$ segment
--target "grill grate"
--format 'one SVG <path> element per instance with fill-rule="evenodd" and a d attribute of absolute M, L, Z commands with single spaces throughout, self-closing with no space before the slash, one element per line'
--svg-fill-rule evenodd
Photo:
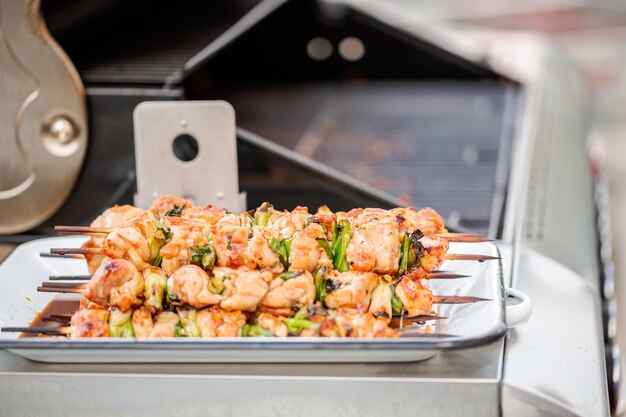
<path fill-rule="evenodd" d="M 496 198 L 499 158 L 509 159 L 501 151 L 503 140 L 511 140 L 511 134 L 506 127 L 506 113 L 511 111 L 506 88 L 501 85 L 452 82 L 425 83 L 421 82 L 369 82 L 356 85 L 313 85 L 281 89 L 257 90 L 227 95 L 237 111 L 239 125 L 399 197 L 408 204 L 418 207 L 431 206 L 446 215 L 452 226 L 459 226 L 483 233 L 494 230 L 492 222 L 499 222 L 500 206 L 494 210 L 494 204 L 502 204 L 503 198 Z"/>

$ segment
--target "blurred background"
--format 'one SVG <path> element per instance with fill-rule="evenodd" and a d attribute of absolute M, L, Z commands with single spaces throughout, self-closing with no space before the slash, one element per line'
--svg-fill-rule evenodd
<path fill-rule="evenodd" d="M 619 347 L 626 350 L 626 331 L 618 331 L 626 321 L 626 217 L 626 165 L 622 160 L 626 154 L 626 1 L 367 0 L 343 1 L 251 0 L 197 1 L 46 0 L 31 2 L 0 0 L 0 92 L 4 105 L 0 115 L 3 150 L 0 154 L 0 262 L 20 243 L 54 235 L 54 224 L 85 225 L 110 205 L 132 203 L 136 185 L 133 109 L 142 101 L 225 100 L 234 106 L 237 121 L 238 177 L 233 179 L 246 194 L 249 209 L 269 199 L 279 208 L 326 205 L 336 210 L 358 206 L 431 205 L 443 214 L 450 229 L 481 233 L 515 249 L 520 242 L 559 262 L 589 280 L 603 311 L 589 311 L 601 323 L 609 392 L 614 413 L 624 416 L 626 408 L 620 401 Z M 170 147 L 180 161 L 192 161 L 198 153 L 198 141 L 183 134 Z"/>

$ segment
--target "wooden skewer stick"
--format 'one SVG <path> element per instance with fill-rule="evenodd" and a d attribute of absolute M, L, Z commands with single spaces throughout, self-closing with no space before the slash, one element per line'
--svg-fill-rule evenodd
<path fill-rule="evenodd" d="M 441 235 L 434 235 L 434 237 L 444 239 L 450 242 L 475 243 L 490 242 L 493 240 L 478 235 L 464 234 L 445 234 Z"/>
<path fill-rule="evenodd" d="M 38 292 L 60 293 L 74 293 L 81 294 L 84 292 L 84 288 L 80 288 L 64 287 L 60 288 L 54 287 L 50 287 L 38 286 L 37 289 Z"/>
<path fill-rule="evenodd" d="M 66 293 L 73 293 L 82 294 L 84 291 L 87 284 L 83 283 L 51 283 L 49 282 L 37 287 L 37 292 Z M 437 296 L 433 296 L 433 304 L 464 304 L 485 301 L 492 301 L 489 299 L 472 296 L 457 296 L 439 295 Z"/>
<path fill-rule="evenodd" d="M 82 282 L 43 282 L 41 286 L 41 287 L 52 288 L 84 288 L 89 284 Z"/>
<path fill-rule="evenodd" d="M 63 335 L 67 335 L 71 333 L 71 327 L 68 326 L 64 327 L 4 327 L 0 328 L 0 331 L 5 332 L 10 332 L 33 333 L 37 333 Z"/>
<path fill-rule="evenodd" d="M 49 276 L 49 280 L 52 281 L 86 281 L 90 280 L 92 276 L 90 275 L 51 275 L 53 276 Z"/>
<path fill-rule="evenodd" d="M 479 302 L 486 301 L 491 301 L 491 299 L 484 298 L 472 296 L 456 296 L 438 295 L 434 295 L 433 298 L 433 304 L 463 304 Z"/>
<path fill-rule="evenodd" d="M 83 260 L 84 262 L 85 258 L 81 255 L 60 255 L 51 253 L 41 252 L 39 257 L 57 258 L 74 259 Z"/>
<path fill-rule="evenodd" d="M 68 255 L 77 254 L 81 255 L 92 254 L 104 254 L 104 248 L 51 248 L 50 253 L 64 256 Z"/>
<path fill-rule="evenodd" d="M 441 271 L 435 271 L 425 276 L 423 279 L 456 279 L 472 277 L 469 275 L 465 275 L 452 273 Z M 48 277 L 50 281 L 89 281 L 92 276 L 90 275 L 53 275 Z"/>
<path fill-rule="evenodd" d="M 466 278 L 471 277 L 470 275 L 466 275 L 451 273 L 439 272 L 435 272 L 427 275 L 422 279 L 453 279 Z"/>
<path fill-rule="evenodd" d="M 106 234 L 110 233 L 114 229 L 110 228 L 104 228 L 85 226 L 54 226 L 55 231 L 65 233 L 87 233 Z"/>
<path fill-rule="evenodd" d="M 487 260 L 497 260 L 501 257 L 494 256 L 475 254 L 447 254 L 446 257 L 447 260 L 457 260 L 474 261 L 483 262 Z"/>

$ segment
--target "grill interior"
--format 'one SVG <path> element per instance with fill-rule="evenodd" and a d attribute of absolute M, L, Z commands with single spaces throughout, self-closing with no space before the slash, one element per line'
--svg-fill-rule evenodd
<path fill-rule="evenodd" d="M 505 198 L 510 145 L 517 106 L 517 87 L 486 68 L 464 60 L 431 44 L 383 24 L 371 17 L 349 9 L 330 13 L 313 0 L 265 1 L 269 13 L 262 19 L 257 15 L 252 26 L 208 55 L 201 52 L 213 48 L 215 39 L 260 2 L 251 0 L 191 1 L 172 2 L 140 0 L 136 2 L 59 0 L 44 3 L 44 14 L 53 35 L 68 52 L 87 87 L 90 110 L 90 148 L 84 170 L 72 197 L 47 224 L 76 224 L 95 216 L 107 204 L 132 202 L 133 165 L 132 112 L 138 102 L 157 99 L 225 99 L 234 105 L 238 125 L 291 151 L 311 158 L 416 206 L 432 206 L 445 215 L 449 225 L 497 237 Z M 246 191 L 250 208 L 268 200 L 283 209 L 300 204 L 314 207 L 325 203 L 337 210 L 366 205 L 385 206 L 384 202 L 347 188 L 260 149 L 239 138 L 240 188 Z M 339 53 L 340 43 L 348 37 L 360 41 L 365 51 L 359 59 L 347 59 Z M 309 41 L 323 37 L 333 49 L 326 59 L 315 59 L 308 51 Z M 69 8 L 82 9 L 74 20 L 60 19 Z M 122 155 L 97 150 L 124 150 Z"/>
<path fill-rule="evenodd" d="M 506 98 L 511 92 L 499 84 L 481 85 L 465 82 L 371 82 L 354 85 L 319 84 L 283 89 L 272 88 L 234 93 L 225 97 L 235 106 L 239 125 L 338 170 L 398 197 L 408 205 L 435 207 L 457 226 L 487 233 L 491 225 L 500 221 L 493 205 L 502 205 L 503 197 L 498 195 L 498 163 L 507 163 L 508 155 L 503 149 L 511 139 L 511 132 L 505 124 L 506 114 L 513 111 L 513 101 Z M 298 103 L 292 110 L 290 103 Z"/>

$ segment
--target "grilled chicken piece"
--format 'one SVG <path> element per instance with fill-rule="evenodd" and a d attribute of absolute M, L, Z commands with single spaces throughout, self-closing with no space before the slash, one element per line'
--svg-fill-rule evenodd
<path fill-rule="evenodd" d="M 298 206 L 292 211 L 279 211 L 273 210 L 267 224 L 267 229 L 272 237 L 281 240 L 288 239 L 292 237 L 296 232 L 304 229 L 311 216 L 308 212 L 308 208 Z"/>
<path fill-rule="evenodd" d="M 320 328 L 320 334 L 324 337 L 343 337 L 366 338 L 382 338 L 399 337 L 399 333 L 388 327 L 386 321 L 382 319 L 378 319 L 372 314 L 361 308 L 340 308 L 335 316 L 327 318 L 322 324 Z"/>
<path fill-rule="evenodd" d="M 116 259 L 124 259 L 130 261 L 137 269 L 141 271 L 149 266 L 150 251 L 147 241 L 139 231 L 133 227 L 123 227 L 114 230 L 106 236 L 103 247 L 106 255 L 111 258 Z"/>
<path fill-rule="evenodd" d="M 150 209 L 155 215 L 159 218 L 163 217 L 166 212 L 176 207 L 182 207 L 191 208 L 195 207 L 190 201 L 176 196 L 170 195 L 165 195 L 156 198 L 153 203 Z"/>
<path fill-rule="evenodd" d="M 412 208 L 395 208 L 390 210 L 392 214 L 401 216 L 404 220 L 406 224 L 406 230 L 409 234 L 418 229 L 426 236 L 430 236 L 448 232 L 446 231 L 443 219 L 433 208 L 423 208 L 417 211 Z"/>
<path fill-rule="evenodd" d="M 432 313 L 432 306 L 433 300 L 432 291 L 422 285 L 420 280 L 414 280 L 407 277 L 405 277 L 399 281 L 395 288 L 395 294 L 401 301 L 408 316 L 429 315 Z"/>
<path fill-rule="evenodd" d="M 164 338 L 175 337 L 175 328 L 179 321 L 179 318 L 177 314 L 172 312 L 161 312 L 154 317 L 154 324 L 147 338 Z"/>
<path fill-rule="evenodd" d="M 132 227 L 138 230 L 145 239 L 150 239 L 154 234 L 158 226 L 158 219 L 153 212 L 147 210 L 143 211 L 135 217 L 126 221 L 123 225 L 123 227 Z"/>
<path fill-rule="evenodd" d="M 207 233 L 207 228 L 204 223 L 186 218 L 182 217 L 164 217 L 163 222 L 164 226 L 170 230 L 171 236 L 171 240 L 161 248 L 159 253 L 162 257 L 161 268 L 165 271 L 166 275 L 170 276 L 179 268 L 190 263 L 191 251 L 191 247 L 206 245 L 209 243 L 209 238 L 210 228 Z"/>
<path fill-rule="evenodd" d="M 256 266 L 254 261 L 246 251 L 249 237 L 252 231 L 252 225 L 250 220 L 250 216 L 245 212 L 237 216 L 233 214 L 228 214 L 218 221 L 213 228 L 213 233 L 215 236 L 214 244 L 217 256 L 218 265 L 235 268 L 244 265 L 253 268 Z"/>
<path fill-rule="evenodd" d="M 81 309 L 72 315 L 71 322 L 71 333 L 70 337 L 73 339 L 92 337 L 109 337 L 109 332 L 108 323 L 109 313 L 107 310 L 99 309 Z"/>
<path fill-rule="evenodd" d="M 289 259 L 290 270 L 294 271 L 303 270 L 313 273 L 318 267 L 325 266 L 331 266 L 332 262 L 329 258 L 322 246 L 318 243 L 317 239 L 325 239 L 326 235 L 323 228 L 320 224 L 312 223 L 300 231 L 296 232 L 291 243 Z"/>
<path fill-rule="evenodd" d="M 143 292 L 144 284 L 142 275 L 132 263 L 122 259 L 113 259 L 102 264 L 96 271 L 89 282 L 81 302 L 82 306 L 94 304 L 103 308 L 107 308 L 111 306 L 119 307 L 121 311 L 126 312 L 133 306 L 140 305 L 142 301 L 140 298 Z"/>
<path fill-rule="evenodd" d="M 148 338 L 153 327 L 153 321 L 151 312 L 148 308 L 141 306 L 133 312 L 132 319 L 132 323 L 135 337 L 140 338 Z"/>
<path fill-rule="evenodd" d="M 278 317 L 268 313 L 261 313 L 257 318 L 257 322 L 260 326 L 269 331 L 275 336 L 280 337 L 288 337 L 288 331 L 287 327 L 283 322 L 283 317 Z"/>
<path fill-rule="evenodd" d="M 326 295 L 326 305 L 333 310 L 341 307 L 356 307 L 360 305 L 368 306 L 370 302 L 371 293 L 377 285 L 378 281 L 378 275 L 370 272 L 364 272 L 348 271 L 350 272 L 340 273 L 335 272 L 330 279 L 334 282 L 335 288 Z"/>
<path fill-rule="evenodd" d="M 285 280 L 281 278 L 277 278 L 271 281 L 269 291 L 262 300 L 260 306 L 261 311 L 283 316 L 291 316 L 296 310 L 309 305 L 315 301 L 316 292 L 313 277 L 308 271 L 300 271 L 298 276 Z"/>
<path fill-rule="evenodd" d="M 259 226 L 252 226 L 252 236 L 249 241 L 243 255 L 247 257 L 248 262 L 244 262 L 247 266 L 253 268 L 257 266 L 262 269 L 267 269 L 274 273 L 281 273 L 284 269 L 277 254 L 270 246 L 268 243 L 272 236 L 263 228 Z"/>
<path fill-rule="evenodd" d="M 241 311 L 234 311 L 230 312 L 215 306 L 206 309 L 198 311 L 197 316 L 197 323 L 200 329 L 202 337 L 240 337 L 242 328 L 246 325 L 246 317 Z"/>
<path fill-rule="evenodd" d="M 445 261 L 445 260 L 449 245 L 448 241 L 444 239 L 431 237 L 423 237 L 420 241 L 424 249 L 422 255 L 419 260 L 420 264 L 420 268 L 429 273 L 439 268 Z"/>
<path fill-rule="evenodd" d="M 219 304 L 224 309 L 230 311 L 238 310 L 245 311 L 255 311 L 258 305 L 269 290 L 268 282 L 273 278 L 272 272 L 267 271 L 251 270 L 245 267 L 241 267 L 233 272 L 229 272 L 228 277 L 224 282 L 223 300 Z M 219 268 L 214 268 L 214 272 L 217 278 L 221 273 Z"/>
<path fill-rule="evenodd" d="M 205 207 L 186 207 L 182 212 L 181 217 L 188 219 L 195 224 L 197 228 L 200 228 L 203 235 L 208 236 L 212 233 L 212 227 L 227 214 L 225 210 L 221 208 L 209 205 Z"/>
<path fill-rule="evenodd" d="M 120 206 L 116 205 L 106 210 L 95 219 L 90 225 L 91 227 L 104 228 L 115 228 L 122 227 L 126 222 L 142 213 L 142 209 L 129 205 Z M 90 273 L 92 275 L 108 256 L 101 254 L 87 255 L 85 255 Z M 83 248 L 103 248 L 105 236 L 93 236 L 87 242 L 82 245 Z"/>
<path fill-rule="evenodd" d="M 347 250 L 347 259 L 352 270 L 368 272 L 373 272 L 381 274 L 394 274 L 397 272 L 400 258 L 400 244 L 402 239 L 402 235 L 398 224 L 392 220 L 388 219 L 379 219 L 375 217 L 371 217 L 368 221 L 359 223 L 353 227 L 352 235 Z"/>
<path fill-rule="evenodd" d="M 214 293 L 209 290 L 210 277 L 203 269 L 195 265 L 185 265 L 176 270 L 168 279 L 168 287 L 176 296 L 178 300 L 195 308 L 201 308 L 219 303 L 224 298 L 219 294 Z"/>

